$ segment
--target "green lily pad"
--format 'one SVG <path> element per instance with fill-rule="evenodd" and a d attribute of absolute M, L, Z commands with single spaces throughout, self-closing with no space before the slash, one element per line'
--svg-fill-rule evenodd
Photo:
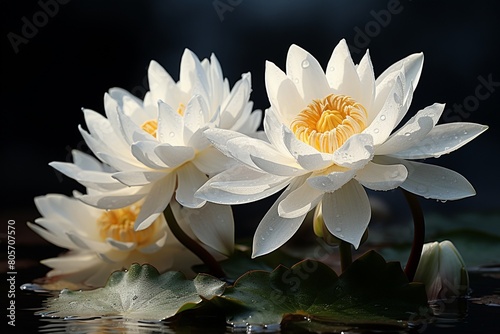
<path fill-rule="evenodd" d="M 211 299 L 222 294 L 225 288 L 225 283 L 210 275 L 200 274 L 196 276 L 194 280 L 187 280 L 181 272 L 168 272 L 161 274 L 153 267 L 147 264 L 143 265 L 133 264 L 128 271 L 118 271 L 111 275 L 105 287 L 89 291 L 78 291 L 62 290 L 58 297 L 48 300 L 46 310 L 38 313 L 45 316 L 60 317 L 95 318 L 102 317 L 121 317 L 132 320 L 157 321 L 171 317 L 184 310 L 195 308 L 205 299 Z"/>
<path fill-rule="evenodd" d="M 257 270 L 248 273 L 239 278 L 232 287 L 228 287 L 222 296 L 214 298 L 213 301 L 221 304 L 229 313 L 227 322 L 235 327 L 252 326 L 271 328 L 287 319 L 302 318 L 316 320 L 333 325 L 344 325 L 355 326 L 362 325 L 406 327 L 412 312 L 417 313 L 427 309 L 427 301 L 424 286 L 418 283 L 409 283 L 398 262 L 388 263 L 376 252 L 370 251 L 355 261 L 340 277 L 329 267 L 319 261 L 305 260 L 289 268 L 280 266 L 271 272 Z"/>

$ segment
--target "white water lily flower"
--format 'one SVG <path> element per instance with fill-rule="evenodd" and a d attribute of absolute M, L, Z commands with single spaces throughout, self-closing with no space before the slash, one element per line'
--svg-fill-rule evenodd
<path fill-rule="evenodd" d="M 314 57 L 295 44 L 290 47 L 287 57 L 285 73 L 272 63 L 267 61 L 265 77 L 267 91 L 271 106 L 265 113 L 264 127 L 268 142 L 231 131 L 211 128 L 204 133 L 223 153 L 243 163 L 246 167 L 236 166 L 212 178 L 196 193 L 200 198 L 217 203 L 234 204 L 256 201 L 287 187 L 260 223 L 254 236 L 253 257 L 268 253 L 283 245 L 297 231 L 308 212 L 321 202 L 326 229 L 333 235 L 358 247 L 371 215 L 369 200 L 363 186 L 375 190 L 387 190 L 399 187 L 425 197 L 446 200 L 458 199 L 473 195 L 474 190 L 467 180 L 456 172 L 441 167 L 405 160 L 436 157 L 456 150 L 483 132 L 487 127 L 471 123 L 436 124 L 444 108 L 444 104 L 434 104 L 417 112 L 407 123 L 396 129 L 408 110 L 422 70 L 423 54 L 413 54 L 393 64 L 376 79 L 368 51 L 357 65 L 353 64 L 346 41 L 342 41 L 335 47 L 325 72 Z"/>
<path fill-rule="evenodd" d="M 179 270 L 192 275 L 191 266 L 202 262 L 188 250 L 173 236 L 166 223 L 163 215 L 158 216 L 156 220 L 146 229 L 134 232 L 133 225 L 142 205 L 142 201 L 123 208 L 112 210 L 99 209 L 88 205 L 74 198 L 56 194 L 51 194 L 35 198 L 35 203 L 42 217 L 35 220 L 36 224 L 28 223 L 29 227 L 45 239 L 55 245 L 70 250 L 65 254 L 58 257 L 42 260 L 41 263 L 53 269 L 46 274 L 48 278 L 64 280 L 93 287 L 103 286 L 112 272 L 129 268 L 131 264 L 136 263 L 142 264 L 149 263 L 162 272 L 169 270 Z"/>
<path fill-rule="evenodd" d="M 415 274 L 414 281 L 421 282 L 425 284 L 427 295 L 430 301 L 441 299 L 447 299 L 466 296 L 469 291 L 469 280 L 468 275 L 464 261 L 459 252 L 451 241 L 446 240 L 441 242 L 433 242 L 424 244 L 420 261 Z"/>
<path fill-rule="evenodd" d="M 231 90 L 214 55 L 201 61 L 189 50 L 185 50 L 181 61 L 179 82 L 175 82 L 167 72 L 155 61 L 151 62 L 148 71 L 150 90 L 142 101 L 121 89 L 112 89 L 104 98 L 106 117 L 85 108 L 84 115 L 89 132 L 80 128 L 81 133 L 89 147 L 98 158 L 113 169 L 112 173 L 79 167 L 69 163 L 53 162 L 52 166 L 66 175 L 99 192 L 80 196 L 79 199 L 90 205 L 104 209 L 115 209 L 125 207 L 142 199 L 143 205 L 135 224 L 135 230 L 147 229 L 161 214 L 173 197 L 183 208 L 183 214 L 189 213 L 190 225 L 196 236 L 204 243 L 225 254 L 232 252 L 234 241 L 233 217 L 230 207 L 209 203 L 194 196 L 195 191 L 212 176 L 228 168 L 235 162 L 222 154 L 203 136 L 203 131 L 213 127 L 233 130 L 255 137 L 262 117 L 260 110 L 252 112 L 253 104 L 249 99 L 251 88 L 250 74 L 244 74 Z"/>

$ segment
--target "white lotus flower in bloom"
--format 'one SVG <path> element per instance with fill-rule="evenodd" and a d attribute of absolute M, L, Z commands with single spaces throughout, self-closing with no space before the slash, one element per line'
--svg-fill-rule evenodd
<path fill-rule="evenodd" d="M 413 54 L 393 64 L 376 79 L 368 51 L 357 65 L 353 64 L 346 41 L 342 41 L 335 47 L 325 72 L 314 57 L 295 44 L 290 47 L 287 57 L 285 73 L 272 63 L 267 62 L 265 76 L 267 92 L 271 105 L 265 114 L 264 127 L 268 142 L 231 131 L 216 129 L 206 130 L 205 135 L 223 152 L 246 165 L 231 168 L 209 180 L 197 193 L 200 198 L 218 203 L 235 204 L 256 201 L 287 187 L 260 223 L 254 236 L 253 256 L 265 255 L 284 244 L 297 230 L 310 210 L 321 202 L 326 229 L 333 235 L 358 247 L 371 215 L 369 200 L 363 186 L 375 190 L 389 190 L 399 186 L 411 192 L 429 198 L 449 200 L 462 198 L 476 194 L 467 180 L 456 172 L 441 167 L 405 160 L 436 157 L 456 150 L 483 132 L 487 127 L 473 123 L 436 124 L 444 108 L 444 104 L 434 104 L 417 112 L 407 123 L 395 129 L 408 111 L 414 90 L 419 80 L 423 63 L 423 54 Z"/>
<path fill-rule="evenodd" d="M 39 212 L 44 216 L 35 220 L 36 224 L 28 223 L 29 227 L 45 239 L 55 245 L 70 250 L 65 254 L 58 257 L 42 260 L 41 263 L 53 269 L 46 276 L 94 287 L 103 286 L 112 272 L 129 268 L 132 263 L 150 263 L 162 273 L 169 269 L 182 271 L 188 274 L 192 274 L 191 265 L 200 264 L 200 260 L 184 247 L 171 233 L 162 214 L 146 229 L 139 231 L 134 231 L 133 226 L 140 209 L 142 201 L 123 208 L 112 210 L 99 209 L 88 205 L 74 198 L 56 194 L 45 195 L 34 199 Z"/>
<path fill-rule="evenodd" d="M 209 203 L 194 196 L 195 191 L 212 176 L 227 168 L 235 162 L 222 154 L 203 136 L 203 131 L 212 127 L 234 130 L 255 137 L 262 118 L 260 110 L 252 112 L 253 103 L 249 101 L 251 86 L 250 74 L 244 74 L 231 91 L 215 55 L 201 61 L 189 50 L 185 50 L 181 61 L 179 82 L 175 82 L 159 64 L 152 61 L 148 70 L 150 90 L 142 101 L 121 89 L 112 89 L 104 98 L 106 118 L 93 110 L 83 110 L 89 132 L 79 128 L 86 143 L 97 157 L 112 168 L 114 172 L 98 171 L 68 163 L 56 162 L 50 163 L 53 167 L 86 186 L 100 192 L 77 197 L 89 205 L 104 209 L 115 209 L 125 207 L 142 199 L 143 205 L 134 225 L 137 230 L 148 228 L 161 214 L 173 197 L 183 208 L 183 214 L 191 219 L 190 226 L 197 237 L 203 242 L 226 255 L 232 251 L 234 240 L 233 216 L 230 207 Z"/>

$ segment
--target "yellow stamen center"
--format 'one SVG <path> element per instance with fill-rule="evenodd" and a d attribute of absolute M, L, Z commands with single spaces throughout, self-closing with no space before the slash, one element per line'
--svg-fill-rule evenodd
<path fill-rule="evenodd" d="M 100 235 L 103 240 L 110 238 L 123 242 L 134 242 L 139 246 L 149 243 L 150 238 L 154 235 L 160 223 L 159 219 L 155 220 L 152 225 L 145 229 L 140 231 L 134 231 L 134 223 L 141 209 L 141 205 L 133 205 L 123 208 L 105 211 L 97 220 L 97 224 L 100 230 Z"/>
<path fill-rule="evenodd" d="M 365 108 L 348 96 L 331 94 L 320 100 L 315 100 L 311 103 L 295 117 L 290 126 L 297 138 L 324 153 L 332 153 L 342 145 L 353 135 L 361 132 L 366 128 L 367 120 L 367 112 Z"/>
<path fill-rule="evenodd" d="M 158 121 L 156 119 L 152 119 L 143 123 L 141 126 L 142 129 L 153 136 L 153 137 L 157 138 Z M 179 115 L 183 116 L 186 108 L 184 104 L 180 103 L 178 108 L 177 111 Z"/>

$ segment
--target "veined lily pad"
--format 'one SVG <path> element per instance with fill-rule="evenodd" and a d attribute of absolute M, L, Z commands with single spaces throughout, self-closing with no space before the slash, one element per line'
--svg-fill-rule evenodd
<path fill-rule="evenodd" d="M 328 323 L 354 326 L 371 325 L 383 327 L 406 327 L 412 315 L 428 311 L 424 286 L 418 283 L 409 283 L 399 264 L 394 262 L 388 263 L 376 252 L 370 251 L 357 260 L 339 277 L 331 268 L 317 261 L 305 260 L 289 268 L 281 266 L 271 272 L 259 271 L 252 271 L 239 278 L 232 287 L 227 288 L 223 295 L 214 299 L 217 303 L 221 303 L 230 313 L 226 321 L 236 327 L 249 326 L 260 326 L 264 327 L 275 326 L 288 318 L 297 319 L 297 316 Z"/>
<path fill-rule="evenodd" d="M 110 277 L 105 287 L 89 291 L 77 291 L 63 290 L 57 298 L 52 299 L 47 302 L 47 309 L 38 313 L 46 316 L 87 318 L 108 317 L 122 317 L 128 319 L 148 321 L 157 321 L 171 317 L 182 311 L 196 307 L 204 299 L 209 299 L 222 294 L 225 288 L 225 283 L 209 275 L 200 274 L 193 280 L 187 280 L 183 274 L 178 272 L 167 272 L 160 275 L 155 268 L 147 264 L 143 265 L 133 264 L 128 271 L 121 271 L 113 273 Z"/>

